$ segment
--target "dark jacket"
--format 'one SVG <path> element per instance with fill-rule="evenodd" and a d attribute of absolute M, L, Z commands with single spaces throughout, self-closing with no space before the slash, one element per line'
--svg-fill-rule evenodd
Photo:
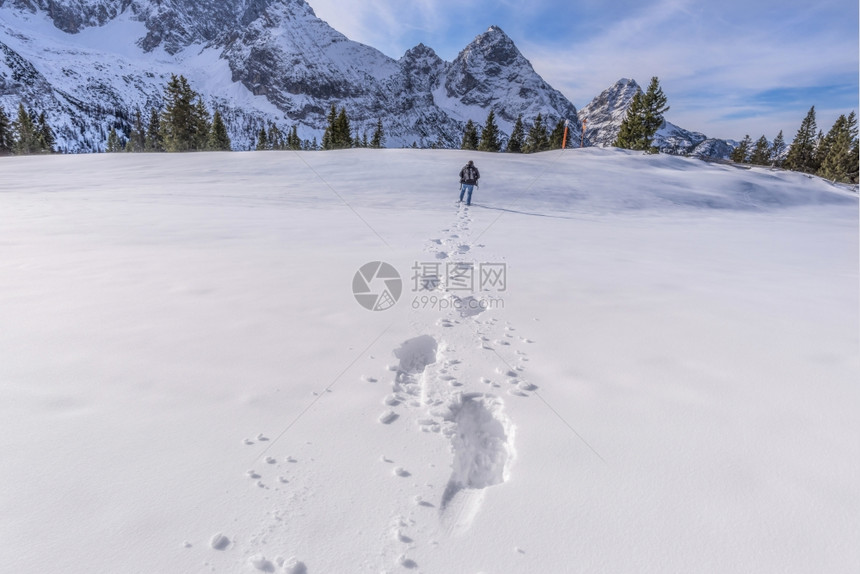
<path fill-rule="evenodd" d="M 480 174 L 477 168 L 473 165 L 466 165 L 460 172 L 460 183 L 464 183 L 468 185 L 473 185 L 477 184 Z"/>

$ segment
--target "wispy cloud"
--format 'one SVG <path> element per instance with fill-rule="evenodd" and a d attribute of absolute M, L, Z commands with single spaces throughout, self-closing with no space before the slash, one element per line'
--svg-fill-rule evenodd
<path fill-rule="evenodd" d="M 524 44 L 537 70 L 580 107 L 620 77 L 632 77 L 645 84 L 651 76 L 659 76 L 672 105 L 670 119 L 680 125 L 719 137 L 735 137 L 744 122 L 772 138 L 779 129 L 789 130 L 814 103 L 820 105 L 825 116 L 835 107 L 844 106 L 840 114 L 857 107 L 857 5 L 852 2 L 833 2 L 829 11 L 820 5 L 795 10 L 789 5 L 771 5 L 772 11 L 761 11 L 761 3 L 746 10 L 737 2 L 707 4 L 681 1 L 653 2 L 654 9 L 621 17 L 601 32 L 562 49 L 544 42 L 529 41 Z M 782 124 L 789 110 L 794 118 L 789 125 Z"/>

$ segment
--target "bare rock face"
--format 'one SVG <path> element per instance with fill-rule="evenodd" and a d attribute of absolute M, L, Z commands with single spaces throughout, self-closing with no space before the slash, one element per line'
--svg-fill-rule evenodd
<path fill-rule="evenodd" d="M 17 8 L 31 12 L 43 11 L 50 17 L 56 27 L 65 32 L 73 34 L 87 27 L 102 25 L 115 17 L 129 6 L 132 0 L 7 0 L 7 2 L 0 2 L 0 6 L 7 4 Z"/>

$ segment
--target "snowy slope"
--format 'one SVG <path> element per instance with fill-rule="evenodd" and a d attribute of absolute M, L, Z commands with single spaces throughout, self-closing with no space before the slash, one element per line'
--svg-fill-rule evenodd
<path fill-rule="evenodd" d="M 13 157 L 0 160 L 0 541 L 0 572 L 307 572 L 507 572 L 850 572 L 859 563 L 858 424 L 858 202 L 856 194 L 802 174 L 716 165 L 686 158 L 590 148 L 521 156 L 402 150 L 327 152 Z M 389 262 L 402 276 L 402 297 L 389 311 L 367 311 L 353 298 L 356 271 L 373 260 Z M 473 158 L 484 175 L 470 210 L 454 207 L 457 170 Z M 504 280 L 464 288 L 465 273 L 448 275 L 445 263 L 506 266 Z M 437 262 L 448 290 L 423 291 Z M 373 293 L 389 284 L 373 278 Z"/>

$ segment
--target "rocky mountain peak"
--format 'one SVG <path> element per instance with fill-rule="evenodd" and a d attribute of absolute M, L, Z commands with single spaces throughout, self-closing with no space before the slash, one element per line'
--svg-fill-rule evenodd
<path fill-rule="evenodd" d="M 408 61 L 412 62 L 422 60 L 426 60 L 442 62 L 442 60 L 433 49 L 421 43 L 406 51 L 403 57 L 401 57 L 401 62 Z"/>
<path fill-rule="evenodd" d="M 621 125 L 634 96 L 642 91 L 640 86 L 632 79 L 622 78 L 605 90 L 579 111 L 579 120 L 585 123 L 585 138 L 589 146 L 611 146 L 619 134 Z M 726 142 L 710 140 L 703 134 L 686 130 L 664 120 L 663 124 L 654 137 L 652 144 L 664 153 L 713 157 L 725 157 L 730 145 Z"/>
<path fill-rule="evenodd" d="M 620 125 L 635 94 L 642 91 L 640 87 L 633 79 L 622 78 L 605 90 L 579 111 L 578 115 L 580 122 L 585 122 L 585 138 L 590 145 L 609 146 L 615 141 L 620 130 Z"/>
<path fill-rule="evenodd" d="M 494 64 L 498 66 L 508 66 L 514 64 L 531 66 L 522 55 L 510 37 L 506 35 L 502 29 L 496 26 L 492 26 L 485 32 L 477 36 L 458 56 L 454 64 L 461 62 L 466 65 L 482 66 L 486 64 Z"/>

